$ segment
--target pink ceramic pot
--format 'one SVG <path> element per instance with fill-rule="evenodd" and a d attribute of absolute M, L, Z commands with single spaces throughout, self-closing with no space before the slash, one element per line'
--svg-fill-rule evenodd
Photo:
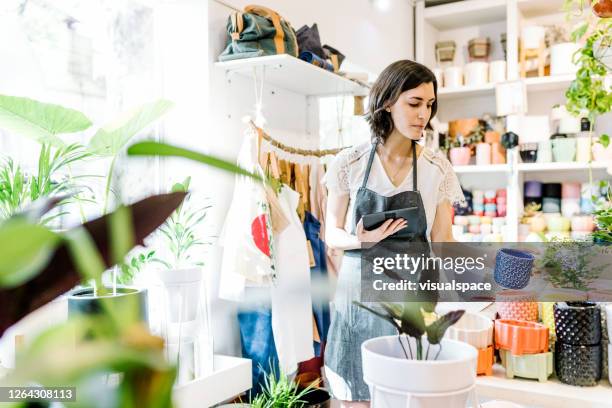
<path fill-rule="evenodd" d="M 469 147 L 459 147 L 455 148 L 450 148 L 450 160 L 453 165 L 468 165 L 471 157 L 471 152 Z"/>
<path fill-rule="evenodd" d="M 592 215 L 576 215 L 571 218 L 571 230 L 579 232 L 592 232 L 594 228 L 594 221 Z"/>

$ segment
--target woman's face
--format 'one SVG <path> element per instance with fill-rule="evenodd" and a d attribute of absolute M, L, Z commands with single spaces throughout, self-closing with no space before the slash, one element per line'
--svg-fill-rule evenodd
<path fill-rule="evenodd" d="M 433 83 L 424 83 L 415 88 L 406 91 L 400 94 L 396 102 L 388 108 L 391 114 L 395 129 L 402 135 L 407 138 L 415 140 L 419 140 L 431 116 L 432 105 L 435 99 Z"/>

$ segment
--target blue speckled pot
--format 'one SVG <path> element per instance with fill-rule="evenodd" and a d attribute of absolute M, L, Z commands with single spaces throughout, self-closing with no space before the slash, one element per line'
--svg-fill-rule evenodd
<path fill-rule="evenodd" d="M 510 289 L 520 289 L 524 288 L 528 285 L 535 258 L 531 253 L 514 249 L 502 248 L 497 253 L 494 274 L 495 281 L 501 286 Z"/>

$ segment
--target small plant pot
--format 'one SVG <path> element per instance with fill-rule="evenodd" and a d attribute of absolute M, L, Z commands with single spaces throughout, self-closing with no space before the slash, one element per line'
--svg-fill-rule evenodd
<path fill-rule="evenodd" d="M 331 407 L 331 397 L 329 392 L 323 389 L 319 388 L 314 388 L 300 399 L 305 402 L 302 403 L 304 404 L 300 404 L 299 407 L 304 408 L 327 408 Z"/>
<path fill-rule="evenodd" d="M 537 161 L 538 151 L 538 143 L 526 143 L 521 145 L 520 146 L 520 156 L 523 163 L 534 163 Z"/>
<path fill-rule="evenodd" d="M 455 41 L 443 41 L 435 43 L 435 47 L 436 55 L 439 62 L 452 62 L 454 59 L 456 47 Z"/>
<path fill-rule="evenodd" d="M 107 305 L 122 316 L 122 323 L 128 324 L 143 323 L 147 324 L 148 320 L 147 303 L 147 290 L 143 288 L 138 288 L 123 286 L 118 286 L 113 294 L 113 288 L 107 287 L 108 294 L 104 297 L 94 294 L 93 288 L 90 287 L 77 289 L 73 290 L 68 296 L 68 315 L 73 316 L 81 314 L 88 315 L 95 315 L 102 313 L 102 307 L 101 303 L 102 299 L 108 301 Z"/>
<path fill-rule="evenodd" d="M 538 143 L 538 147 L 537 162 L 540 163 L 548 163 L 552 162 L 552 151 L 551 144 L 550 140 L 546 140 Z"/>
<path fill-rule="evenodd" d="M 555 346 L 555 366 L 556 374 L 559 380 L 564 383 L 577 386 L 595 386 L 601 378 L 602 372 L 602 366 L 601 362 L 602 354 L 602 349 L 601 344 L 591 346 L 566 344 L 558 341 Z"/>
<path fill-rule="evenodd" d="M 531 272 L 535 259 L 534 255 L 530 253 L 514 249 L 504 248 L 497 251 L 494 274 L 495 281 L 502 287 L 510 289 L 521 289 L 527 286 L 529 283 Z"/>
<path fill-rule="evenodd" d="M 450 157 L 450 160 L 453 165 L 468 165 L 470 160 L 471 152 L 469 147 L 459 147 L 455 148 L 451 148 L 449 153 Z"/>
<path fill-rule="evenodd" d="M 574 162 L 576 155 L 576 138 L 558 138 L 551 141 L 552 145 L 553 157 L 555 162 Z"/>
<path fill-rule="evenodd" d="M 551 232 L 567 232 L 570 230 L 571 224 L 570 220 L 567 218 L 559 216 L 553 216 L 548 219 L 548 230 Z"/>
<path fill-rule="evenodd" d="M 477 375 L 491 376 L 493 375 L 494 353 L 494 346 L 488 346 L 487 348 L 479 349 L 478 350 Z"/>
<path fill-rule="evenodd" d="M 577 215 L 572 217 L 571 222 L 571 230 L 578 232 L 592 232 L 594 228 L 594 221 L 592 216 L 588 215 Z"/>
<path fill-rule="evenodd" d="M 496 302 L 497 311 L 501 319 L 509 319 L 529 321 L 538 321 L 538 306 L 537 302 Z"/>
<path fill-rule="evenodd" d="M 463 85 L 463 68 L 459 66 L 452 66 L 444 69 L 444 88 L 454 88 L 459 87 Z"/>
<path fill-rule="evenodd" d="M 506 150 L 502 147 L 501 143 L 495 142 L 491 144 L 491 160 L 492 164 L 505 164 L 506 162 Z"/>
<path fill-rule="evenodd" d="M 502 364 L 506 370 L 506 377 L 511 378 L 518 377 L 532 379 L 536 379 L 540 382 L 545 382 L 552 373 L 553 371 L 553 352 L 548 352 L 536 354 L 529 354 L 518 356 L 513 355 L 510 351 L 504 350 L 500 350 L 500 353 Z"/>
<path fill-rule="evenodd" d="M 501 319 L 495 320 L 495 344 L 497 349 L 507 350 L 511 351 L 513 355 L 535 354 L 548 352 L 549 342 L 549 331 L 547 327 L 539 323 L 515 320 Z"/>
<path fill-rule="evenodd" d="M 491 164 L 491 151 L 492 151 L 490 143 L 478 143 L 476 146 L 476 165 L 487 165 Z"/>
<path fill-rule="evenodd" d="M 566 344 L 577 345 L 595 345 L 601 343 L 601 318 L 599 306 L 591 302 L 559 302 L 554 305 L 554 312 L 556 332 L 556 336 L 559 341 Z"/>
<path fill-rule="evenodd" d="M 580 49 L 580 45 L 572 42 L 568 42 L 566 43 L 561 43 L 553 45 L 550 48 L 551 55 L 550 76 L 555 75 L 572 74 L 576 72 L 579 67 L 575 64 L 574 64 L 572 59 L 575 52 Z"/>
<path fill-rule="evenodd" d="M 470 86 L 475 86 L 484 85 L 488 83 L 488 63 L 481 61 L 475 61 L 467 64 L 464 67 L 465 85 Z"/>
<path fill-rule="evenodd" d="M 591 160 L 592 152 L 591 140 L 587 137 L 577 137 L 576 140 L 577 147 L 576 160 L 578 162 L 586 163 Z"/>
<path fill-rule="evenodd" d="M 591 5 L 593 13 L 600 18 L 612 18 L 612 0 L 593 0 Z"/>
<path fill-rule="evenodd" d="M 478 349 L 484 349 L 493 344 L 493 321 L 483 315 L 472 313 L 465 313 L 457 323 L 448 328 L 445 337 L 451 339 L 461 341 L 469 344 Z"/>
<path fill-rule="evenodd" d="M 469 56 L 474 59 L 484 59 L 488 58 L 490 51 L 490 41 L 488 37 L 484 38 L 476 38 L 469 40 L 468 44 L 468 48 Z"/>

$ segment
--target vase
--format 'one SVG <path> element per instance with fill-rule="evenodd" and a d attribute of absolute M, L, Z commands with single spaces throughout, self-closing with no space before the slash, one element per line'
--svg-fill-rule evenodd
<path fill-rule="evenodd" d="M 457 147 L 450 149 L 450 160 L 453 165 L 468 165 L 471 157 L 471 152 L 469 147 Z"/>
<path fill-rule="evenodd" d="M 576 155 L 576 138 L 558 138 L 551 141 L 552 145 L 553 157 L 555 162 L 574 162 Z"/>
<path fill-rule="evenodd" d="M 596 345 L 600 343 L 602 335 L 601 326 L 601 313 L 598 304 L 591 302 L 575 302 L 557 302 L 554 306 L 554 312 L 556 335 L 558 341 L 568 344 L 577 345 Z"/>
<path fill-rule="evenodd" d="M 558 379 L 564 383 L 577 386 L 596 386 L 601 377 L 602 371 L 602 366 L 601 362 L 602 354 L 601 344 L 590 346 L 566 344 L 558 341 L 555 346 L 555 369 Z"/>

